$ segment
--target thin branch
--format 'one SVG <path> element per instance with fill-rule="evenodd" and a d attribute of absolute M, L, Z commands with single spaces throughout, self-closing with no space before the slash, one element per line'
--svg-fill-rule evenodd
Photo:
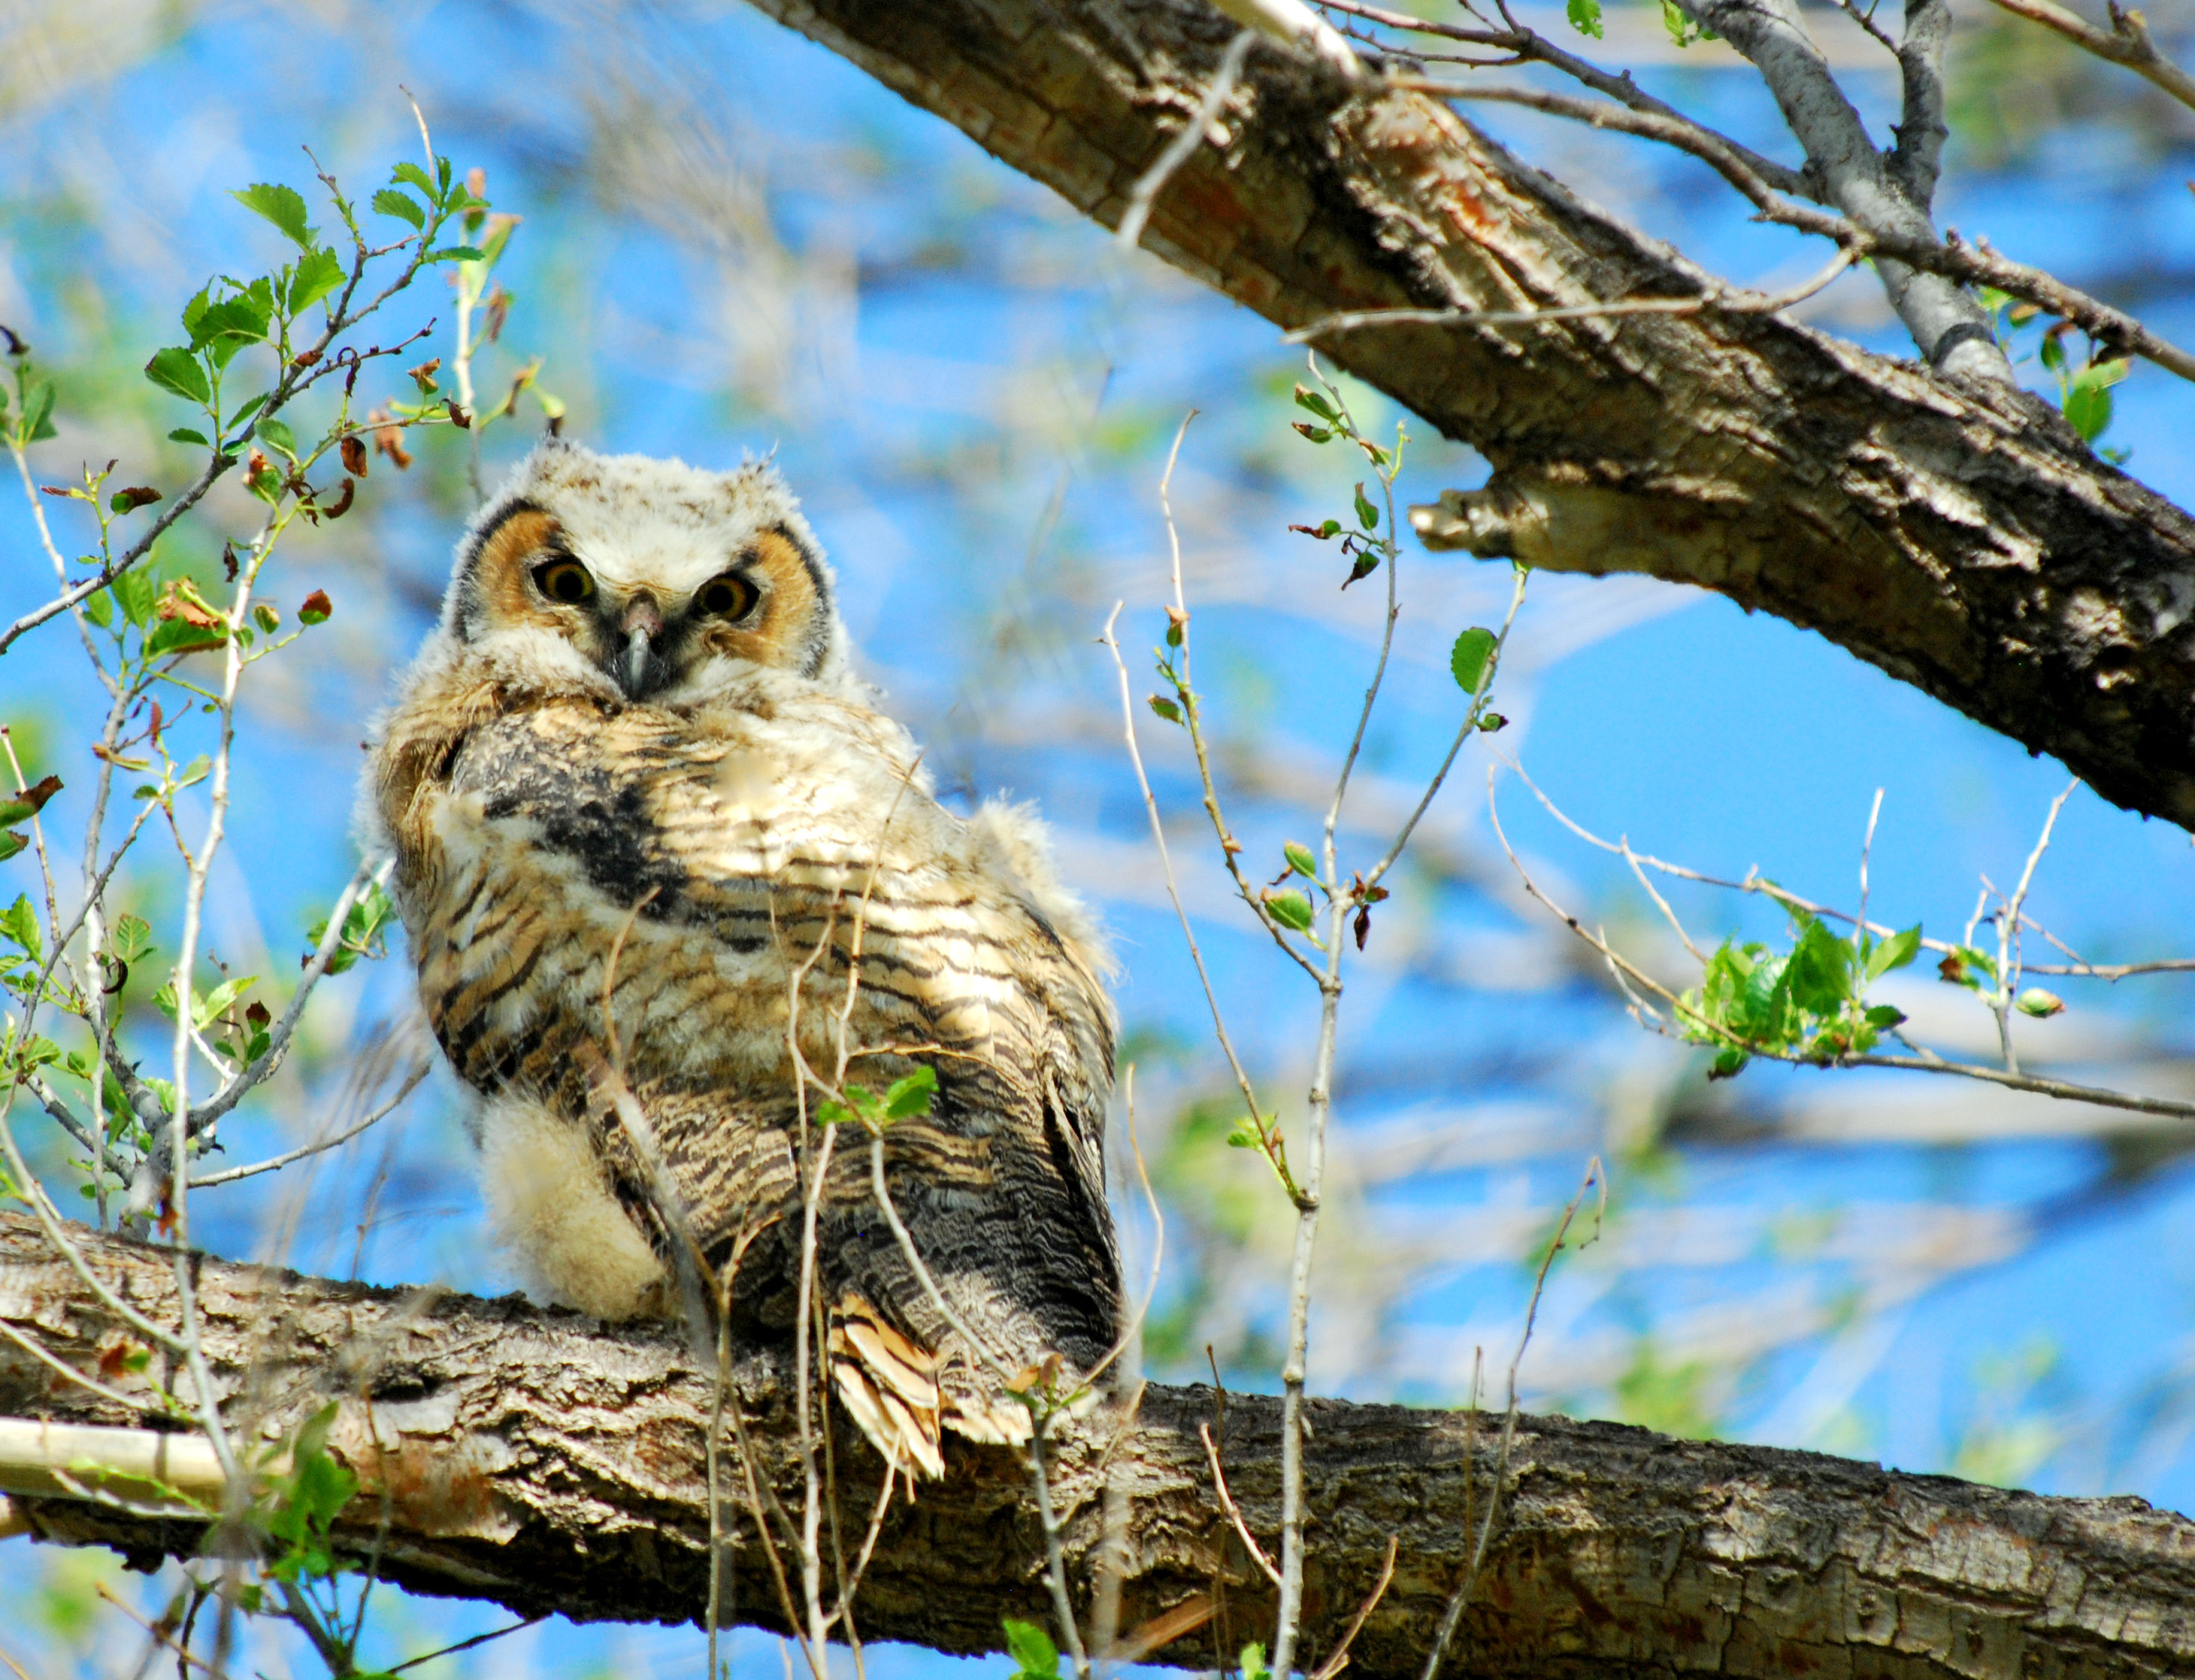
<path fill-rule="evenodd" d="M 1554 901 L 1532 877 L 1506 837 L 1494 795 L 1495 767 L 1489 766 L 1489 808 L 1493 831 L 1528 895 L 1541 904 L 1633 985 L 1660 998 L 1668 1009 L 1716 1042 L 1740 1049 L 1750 1056 L 1792 1066 L 1894 1068 L 1964 1077 L 2017 1090 L 2103 1107 L 2195 1121 L 2195 1103 L 2144 1096 L 2011 1072 L 1988 1065 L 1950 1061 L 1930 1052 L 1904 1056 L 1852 1052 L 1828 1058 L 1801 1055 L 1740 1039 L 1685 1004 L 1680 996 L 1611 947 L 1604 935 L 1588 931 L 1579 919 Z M 1666 1037 L 1679 1036 L 1656 1024 L 1649 1028 Z"/>
<path fill-rule="evenodd" d="M 1635 111 L 1651 113 L 1697 128 L 1731 150 L 1755 175 L 1779 192 L 1812 198 L 1818 194 L 1806 175 L 1697 124 L 1693 119 L 1638 86 L 1628 73 L 1613 74 L 1574 55 L 1546 37 L 1509 19 L 1508 29 L 1471 28 L 1432 21 L 1352 0 L 1320 0 L 1323 6 L 1388 26 L 1489 48 L 1546 64 Z"/>
<path fill-rule="evenodd" d="M 1368 1618 L 1379 1603 L 1392 1579 L 1398 1551 L 1398 1535 L 1390 1534 L 1380 1572 L 1370 1593 L 1360 1605 L 1332 1654 L 1311 1676 L 1311 1680 L 1332 1680 L 1348 1665 L 1350 1647 Z"/>
<path fill-rule="evenodd" d="M 62 1361 L 5 1322 L 0 1320 L 0 1336 L 4 1336 L 40 1361 L 71 1381 L 109 1401 L 131 1409 L 170 1417 L 175 1416 L 179 1404 L 171 1401 L 165 1406 L 124 1393 L 96 1380 Z"/>
<path fill-rule="evenodd" d="M 1858 258 L 1857 250 L 1841 248 L 1829 264 L 1800 284 L 1773 295 L 1717 283 L 1691 296 L 1618 299 L 1588 304 L 1512 310 L 1483 310 L 1464 308 L 1400 308 L 1337 313 L 1282 335 L 1283 342 L 1306 342 L 1333 332 L 1387 325 L 1466 325 L 1494 326 L 1645 315 L 1689 316 L 1711 310 L 1736 316 L 1772 314 L 1809 298 L 1827 287 Z"/>
<path fill-rule="evenodd" d="M 1630 852 L 1626 843 L 1609 841 L 1587 831 L 1555 804 L 1518 762 L 1497 752 L 1498 760 L 1526 786 L 1549 815 L 1587 844 L 1613 855 L 1632 857 L 1649 869 L 1675 878 L 1716 888 L 1766 896 L 1785 906 L 1817 918 L 1840 922 L 1878 936 L 1889 936 L 1898 930 L 1829 905 L 1812 900 L 1753 873 L 1737 879 L 1715 876 L 1644 854 Z M 2195 972 L 2195 958 L 2174 958 L 2116 964 L 2095 964 L 2083 960 L 2031 918 L 2022 916 L 2022 924 L 2054 945 L 2073 960 L 2063 964 L 2023 964 L 2024 972 L 2060 977 L 2093 978 L 2110 981 L 2155 974 Z M 1947 956 L 1973 945 L 1973 929 L 1971 923 L 1962 938 L 1955 941 L 1922 936 L 1920 946 Z M 1973 920 L 1977 923 L 1990 895 L 1985 888 Z"/>
<path fill-rule="evenodd" d="M 191 1188 L 204 1188 L 232 1182 L 281 1169 L 298 1160 L 331 1150 L 359 1136 L 384 1119 L 407 1098 L 433 1070 L 431 1061 L 419 1061 L 397 1092 L 387 1102 L 354 1125 L 332 1136 L 326 1137 L 272 1158 L 190 1180 Z"/>
<path fill-rule="evenodd" d="M 1506 1409 L 1491 1488 L 1464 1574 L 1448 1601 L 1420 1680 L 1436 1680 L 1484 1561 L 1509 1466 L 1518 1409 L 1518 1374 L 1533 1332 L 1545 1285 L 1556 1255 L 1564 1249 L 1567 1234 L 1588 1190 L 1599 1189 L 1593 1236 L 1586 1240 L 1587 1244 L 1598 1240 L 1606 1209 L 1607 1193 L 1604 1171 L 1598 1155 L 1590 1158 L 1582 1182 L 1566 1206 L 1535 1277 L 1524 1325 L 1508 1368 Z"/>
<path fill-rule="evenodd" d="M 1265 1125 L 1250 1078 L 1233 1045 L 1210 975 L 1180 895 L 1155 799 L 1138 748 L 1128 676 L 1114 629 L 1124 603 L 1116 603 L 1098 640 L 1109 650 L 1118 675 L 1125 741 L 1141 791 L 1168 895 L 1177 914 L 1212 1017 L 1216 1037 L 1255 1124 L 1262 1134 Z"/>
<path fill-rule="evenodd" d="M 1375 866 L 1363 875 L 1366 886 L 1375 886 L 1397 861 L 1442 786 L 1465 742 L 1478 730 L 1485 700 L 1499 666 L 1508 637 L 1524 600 L 1530 573 L 1527 567 L 1517 566 L 1510 604 L 1472 698 L 1464 721 L 1437 772 L 1391 845 Z"/>
<path fill-rule="evenodd" d="M 501 1628 L 485 1632 L 395 1665 L 387 1671 L 395 1674 L 504 1637 L 536 1625 L 547 1619 L 544 1614 L 527 1618 Z"/>
<path fill-rule="evenodd" d="M 1942 239 L 1891 226 L 1868 227 L 1855 219 L 1792 201 L 1778 193 L 1724 138 L 1686 120 L 1526 89 L 1464 87 L 1426 78 L 1397 78 L 1395 84 L 1444 98 L 1516 105 L 1673 146 L 1706 162 L 1754 204 L 1763 220 L 1830 239 L 1852 254 L 1889 260 L 1950 280 L 1992 287 L 2076 325 L 2094 339 L 2125 354 L 2140 356 L 2185 378 L 2195 380 L 2195 354 L 2156 335 L 2130 315 L 2038 268 L 2006 259 L 1982 239 L 1970 244 L 1953 233 Z M 1449 311 L 1427 312 L 1438 319 L 1449 319 Z"/>
<path fill-rule="evenodd" d="M 1903 38 L 1895 49 L 1902 78 L 1902 109 L 1897 142 L 1886 161 L 1888 173 L 1905 198 L 1922 212 L 1930 209 L 1939 178 L 1942 148 L 1948 135 L 1943 63 L 1953 25 L 1948 0 L 1905 0 Z M 1871 19 L 1862 19 L 1863 27 L 1881 37 Z"/>
<path fill-rule="evenodd" d="M 1926 200 L 1910 197 L 1869 138 L 1864 123 L 1839 84 L 1800 18 L 1796 0 L 1674 0 L 1685 14 L 1718 33 L 1756 67 L 1825 189 L 1825 198 L 1876 244 L 1877 270 L 1887 296 L 1927 362 L 1940 371 L 2012 383 L 2012 368 L 1979 302 L 1939 270 L 1904 262 L 1887 243 L 1893 240 L 1934 256 L 1939 248 Z M 1901 53 L 1910 92 L 1915 87 L 1916 59 Z"/>
<path fill-rule="evenodd" d="M 2052 0 L 1993 0 L 2002 9 L 2049 29 L 2094 55 L 2131 69 L 2186 106 L 2195 107 L 2195 78 L 2164 57 L 2156 48 L 2142 12 L 2111 3 L 2109 9 L 2114 28 L 2109 32 L 2099 29 Z"/>
<path fill-rule="evenodd" d="M 1213 1477 L 1216 1496 L 1253 1560 L 1277 1589 L 1282 1585 L 1281 1573 L 1262 1545 L 1251 1533 L 1226 1483 L 1218 1453 L 1207 1423 L 1199 1421 L 1199 1435 L 1204 1444 Z"/>
<path fill-rule="evenodd" d="M 1126 249 L 1137 247 L 1158 197 L 1172 177 L 1192 156 L 1209 132 L 1218 144 L 1217 118 L 1233 91 L 1249 49 L 1260 37 L 1257 29 L 1245 26 L 1230 40 L 1209 85 L 1190 120 L 1134 185 L 1115 235 L 1118 244 Z"/>

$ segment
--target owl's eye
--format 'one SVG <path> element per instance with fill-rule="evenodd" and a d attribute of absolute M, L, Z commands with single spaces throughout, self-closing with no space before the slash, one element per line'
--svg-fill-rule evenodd
<path fill-rule="evenodd" d="M 707 582 L 696 593 L 694 601 L 699 612 L 735 621 L 745 617 L 755 606 L 758 592 L 751 582 L 735 574 L 726 573 Z"/>
<path fill-rule="evenodd" d="M 594 596 L 595 583 L 586 568 L 576 561 L 567 557 L 551 560 L 534 568 L 532 575 L 536 586 L 550 600 L 567 604 L 583 603 Z"/>

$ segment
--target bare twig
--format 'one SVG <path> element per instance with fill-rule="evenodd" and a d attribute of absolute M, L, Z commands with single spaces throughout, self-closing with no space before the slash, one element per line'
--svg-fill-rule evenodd
<path fill-rule="evenodd" d="M 365 1132 L 392 1113 L 431 1073 L 433 1063 L 423 1059 L 416 1064 L 395 1096 L 369 1115 L 343 1131 L 272 1158 L 189 1180 L 192 1188 L 205 1188 L 239 1181 L 281 1169 L 295 1162 L 337 1148 Z"/>
<path fill-rule="evenodd" d="M 1857 259 L 1857 251 L 1841 248 L 1829 264 L 1801 284 L 1773 295 L 1716 285 L 1691 296 L 1622 299 L 1590 304 L 1516 310 L 1479 310 L 1466 308 L 1399 308 L 1366 310 L 1333 314 L 1283 335 L 1283 342 L 1305 342 L 1334 333 L 1381 325 L 1529 325 L 1551 322 L 1646 315 L 1683 316 L 1714 310 L 1730 314 L 1770 314 L 1811 297 L 1828 286 Z M 1501 90 L 1489 90 L 1485 97 L 1498 97 Z"/>
<path fill-rule="evenodd" d="M 1362 1602 L 1333 1652 L 1312 1675 L 1311 1680 L 1332 1680 L 1348 1665 L 1350 1647 L 1371 1613 L 1375 1608 L 1392 1580 L 1398 1550 L 1398 1536 L 1389 1535 L 1380 1575 L 1368 1596 Z"/>
<path fill-rule="evenodd" d="M 1253 1561 L 1277 1589 L 1282 1584 L 1281 1573 L 1262 1545 L 1251 1533 L 1227 1486 L 1218 1448 L 1213 1441 L 1208 1424 L 1200 1421 L 1198 1431 L 1206 1448 L 1213 1478 L 1216 1496 Z"/>
<path fill-rule="evenodd" d="M 1532 1335 L 1547 1279 L 1556 1255 L 1563 1250 L 1569 1230 L 1588 1191 L 1598 1190 L 1593 1235 L 1585 1240 L 1587 1244 L 1598 1240 L 1607 1203 L 1606 1177 L 1599 1156 L 1590 1158 L 1581 1185 L 1566 1205 L 1535 1275 L 1524 1326 L 1508 1369 L 1506 1407 L 1491 1487 L 1464 1574 L 1449 1598 L 1422 1672 L 1421 1680 L 1436 1680 L 1484 1560 L 1508 1470 L 1518 1410 L 1518 1373 Z"/>
<path fill-rule="evenodd" d="M 2185 105 L 2195 107 L 2195 78 L 2164 57 L 2156 48 L 2141 11 L 2109 3 L 2113 28 L 2106 33 L 2052 0 L 1993 0 L 2002 9 L 2049 29 L 2094 55 L 2129 68 Z"/>
<path fill-rule="evenodd" d="M 1426 78 L 1396 78 L 1397 84 L 1444 98 L 1512 104 L 1667 144 L 1706 162 L 1754 204 L 1762 220 L 1830 239 L 1856 257 L 1869 256 L 1950 282 L 1990 286 L 2071 322 L 2099 342 L 2152 362 L 2184 378 L 2195 379 L 2195 354 L 2155 334 L 2128 314 L 2040 268 L 2008 260 L 1983 241 L 1967 242 L 1954 233 L 1939 240 L 1932 229 L 1907 229 L 1896 216 L 1881 225 L 1795 202 L 1776 191 L 1729 141 L 1686 119 L 1648 109 L 1627 109 L 1536 89 L 1459 86 Z M 1961 330 L 1952 349 L 1979 342 L 1962 329 L 1987 333 L 1986 320 L 1951 322 L 1934 342 L 1940 346 L 1954 325 Z M 1912 305 L 1924 333 L 1935 315 Z M 1579 306 L 1586 316 L 1606 313 L 1604 308 Z M 2002 360 L 1992 339 L 1985 357 Z M 1426 311 L 1427 315 L 1447 320 L 1449 311 Z M 1627 313 L 1689 313 L 1661 308 Z M 1932 301 L 1939 288 L 1924 287 Z"/>
<path fill-rule="evenodd" d="M 1218 141 L 1217 118 L 1231 95 L 1249 49 L 1259 38 L 1259 32 L 1252 26 L 1240 30 L 1226 49 L 1206 91 L 1189 121 L 1135 184 L 1116 230 L 1115 239 L 1124 248 L 1137 246 L 1158 197 L 1175 173 L 1192 156 L 1209 132 Z"/>

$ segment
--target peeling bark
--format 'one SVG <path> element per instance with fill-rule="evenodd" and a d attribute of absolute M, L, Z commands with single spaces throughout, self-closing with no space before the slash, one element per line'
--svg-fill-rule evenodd
<path fill-rule="evenodd" d="M 2035 751 L 2053 752 L 2110 800 L 2195 826 L 2195 519 L 2094 456 L 2044 403 L 1992 382 L 1936 376 L 1783 320 L 1706 308 L 1697 314 L 1532 323 L 1381 325 L 1328 334 L 1320 348 L 1493 464 L 1489 485 L 1417 512 L 1427 543 L 1570 572 L 1639 572 L 1710 589 L 1812 630 Z M 1528 309 L 1707 293 L 1714 279 L 1516 159 L 1439 102 L 1405 91 L 1352 89 L 1327 66 L 1261 43 L 1225 113 L 1226 145 L 1200 147 L 1159 196 L 1143 243 L 1178 267 L 1290 330 L 1341 312 L 1386 308 Z M 1137 180 L 1192 111 L 1235 26 L 1201 0 L 754 0 L 760 9 L 832 48 L 1109 227 L 1121 217 Z"/>
<path fill-rule="evenodd" d="M 1613 1680 L 1698 1669 L 1731 1676 L 2071 1677 L 2195 1676 L 2195 1524 L 2132 1500 L 2049 1499 L 1789 1451 L 1674 1441 L 1630 1427 L 1524 1418 L 1495 1545 L 1451 1658 L 1452 1672 Z M 365 1486 L 338 1537 L 362 1553 L 386 1505 L 383 1574 L 412 1590 L 585 1619 L 692 1620 L 706 1602 L 706 1500 L 703 1433 L 712 1387 L 677 1337 L 501 1300 L 345 1285 L 205 1258 L 196 1273 L 210 1364 L 231 1427 L 272 1442 L 332 1398 L 341 1406 L 330 1442 Z M 1270 1596 L 1217 1508 L 1197 1425 L 1218 1421 L 1230 1485 L 1253 1530 L 1270 1539 L 1277 1521 L 1278 1401 L 1152 1386 L 1129 1427 L 1109 1407 L 1063 1430 L 1056 1468 L 1078 1602 L 1090 1603 L 1107 1464 L 1130 1499 L 1123 1625 L 1133 1627 L 1201 1593 L 1220 1597 L 1222 1619 L 1164 1651 L 1161 1660 L 1207 1667 L 1270 1623 Z M 1354 1646 L 1351 1671 L 1375 1680 L 1416 1677 L 1489 1487 L 1496 1430 L 1463 1414 L 1311 1401 L 1305 1653 L 1321 1659 L 1377 1574 L 1388 1535 L 1400 1541 L 1395 1579 Z M 861 1634 L 965 1653 L 999 1648 L 1001 1615 L 1044 1620 L 1040 1534 L 1017 1454 L 952 1442 L 948 1477 L 893 1510 L 856 1604 Z M 76 1368 L 146 1393 L 110 1354 L 130 1339 L 27 1218 L 0 1215 L 0 1321 Z M 142 1563 L 194 1551 L 203 1525 L 52 1494 L 21 1447 L 30 1430 L 0 1419 L 0 1488 L 14 1490 L 16 1521 L 49 1541 L 113 1545 Z M 743 1351 L 733 1379 L 763 1473 L 790 1502 L 799 1485 L 782 1350 Z M 95 1428 L 142 1422 L 0 1338 L 0 1413 Z M 174 1277 L 165 1249 L 83 1233 L 94 1272 L 141 1312 L 174 1322 Z M 740 1498 L 734 1619 L 781 1625 L 743 1499 Z M 845 1510 L 867 1510 L 880 1466 L 850 1428 L 837 1438 Z M 80 1462 L 82 1434 L 56 1447 Z"/>

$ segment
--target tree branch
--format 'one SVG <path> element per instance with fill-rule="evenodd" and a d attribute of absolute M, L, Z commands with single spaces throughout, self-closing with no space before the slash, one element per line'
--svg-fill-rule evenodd
<path fill-rule="evenodd" d="M 1899 1677 L 2195 1674 L 2195 1525 L 2134 1501 L 2046 1499 L 1801 1453 L 1668 1439 L 1622 1426 L 1519 1418 L 1505 1507 L 1461 1629 L 1474 1675 L 1630 1680 L 1697 1667 L 1737 1677 L 1823 1671 Z M 692 1620 L 706 1602 L 708 1528 L 705 1435 L 712 1383 L 675 1328 L 614 1328 L 521 1302 L 377 1289 L 201 1258 L 193 1267 L 210 1368 L 238 1439 L 277 1436 L 332 1398 L 341 1402 L 329 1443 L 365 1485 L 340 1541 L 362 1555 L 380 1544 L 385 1574 L 412 1590 L 585 1619 Z M 1495 1448 L 1466 1414 L 1311 1401 L 1306 1454 L 1306 1666 L 1331 1652 L 1381 1573 L 1390 1533 L 1399 1540 L 1393 1580 L 1350 1648 L 1352 1674 L 1414 1678 L 1470 1549 L 1466 1509 L 1483 1509 Z M 1123 1625 L 1133 1627 L 1220 1587 L 1237 1625 L 1270 1613 L 1270 1588 L 1222 1514 L 1198 1426 L 1212 1415 L 1211 1389 L 1150 1387 L 1125 1435 L 1109 1410 L 1055 1427 L 1052 1483 L 1075 1597 L 1088 1599 L 1104 1551 L 1104 1458 L 1129 1499 Z M 128 1406 L 72 1381 L 0 1337 L 0 1412 L 67 1426 L 0 1425 L 0 1487 L 15 1491 L 0 1527 L 63 1543 L 112 1545 L 140 1562 L 193 1552 L 205 1525 L 178 1515 L 177 1493 L 217 1500 L 222 1470 L 195 1435 L 150 1435 Z M 1001 1615 L 1041 1616 L 1044 1546 L 1026 1476 L 1012 1451 L 953 1441 L 947 1478 L 887 1517 L 861 1598 L 863 1634 L 965 1653 L 999 1648 Z M 87 1375 L 129 1336 L 29 1221 L 0 1215 L 0 1321 Z M 735 1355 L 731 1380 L 761 1476 L 789 1495 L 800 1478 L 786 1353 L 750 1349 Z M 1277 1525 L 1278 1401 L 1235 1394 L 1226 1407 L 1230 1492 L 1254 1533 Z M 152 1315 L 176 1309 L 168 1250 L 85 1231 L 78 1237 L 97 1271 Z M 750 1522 L 735 1534 L 731 1620 L 773 1627 L 780 1614 Z M 848 1430 L 838 1443 L 843 1499 L 865 1509 L 882 1466 Z M 1165 1653 L 1183 1666 L 1213 1666 L 1200 1638 Z M 140 1396 L 164 1374 L 114 1378 Z"/>
<path fill-rule="evenodd" d="M 1459 321 L 1363 330 L 1331 342 L 1335 360 L 1492 463 L 1490 484 L 1420 527 L 1436 543 L 1576 572 L 1635 571 L 1708 587 L 1809 628 L 2034 750 L 2054 752 L 2107 799 L 2189 826 L 2195 816 L 2195 520 L 2093 456 L 2046 405 L 2001 383 L 1933 377 L 1777 318 L 1698 314 L 1572 318 L 1515 330 Z M 1235 101 L 1228 146 L 1199 147 L 1155 202 L 1144 245 L 1290 331 L 1336 314 L 1393 308 L 1530 311 L 1705 291 L 1715 279 L 1517 160 L 1440 103 L 1401 89 L 1352 82 L 1277 45 L 1253 55 Z M 1127 46 L 1111 0 L 756 0 L 762 9 L 832 47 L 1110 227 L 1207 83 L 1236 26 L 1200 0 L 1139 0 Z"/>
<path fill-rule="evenodd" d="M 2113 0 L 2109 8 L 2113 26 L 2111 32 L 2100 31 L 2054 0 L 1994 0 L 2003 9 L 2045 26 L 2095 55 L 2130 68 L 2183 104 L 2195 108 L 2195 78 L 2158 51 L 2141 11 L 2121 7 Z"/>
<path fill-rule="evenodd" d="M 1935 243 L 1927 209 L 1940 138 L 1931 141 L 1929 129 L 1940 126 L 1941 81 L 1930 58 L 1932 34 L 1948 32 L 1948 17 L 1935 19 L 1943 0 L 1924 0 L 1908 14 L 1906 41 L 1898 55 L 1904 75 L 1906 113 L 1915 129 L 1915 150 L 1904 154 L 1902 181 L 1875 145 L 1800 19 L 1795 0 L 1681 0 L 1685 11 L 1722 36 L 1760 72 L 1834 204 L 1868 234 Z M 1954 283 L 1896 261 L 1879 264 L 1888 299 L 1929 363 L 1944 373 L 2011 382 L 2012 371 L 1979 303 Z M 1902 188 L 1925 180 L 1930 191 L 1916 195 Z M 1932 50 L 1939 60 L 1942 42 L 1935 40 Z"/>

